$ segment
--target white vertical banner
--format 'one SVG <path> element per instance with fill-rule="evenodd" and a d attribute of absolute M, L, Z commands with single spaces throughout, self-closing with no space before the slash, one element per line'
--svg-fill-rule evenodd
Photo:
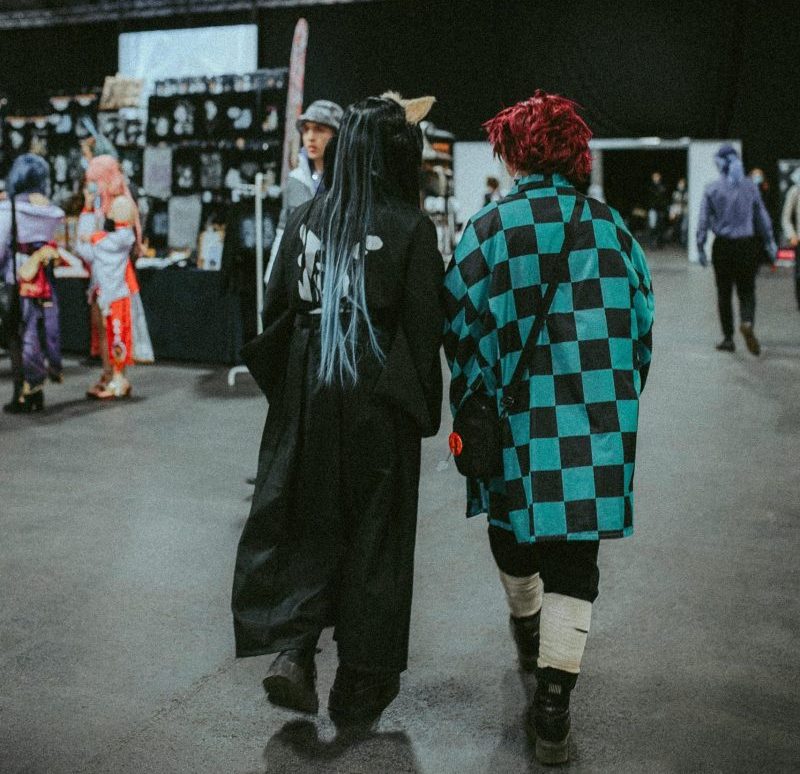
<path fill-rule="evenodd" d="M 687 180 L 689 199 L 688 226 L 688 255 L 689 261 L 695 263 L 699 261 L 696 243 L 696 237 L 700 208 L 705 187 L 719 176 L 719 172 L 714 161 L 714 157 L 719 148 L 726 143 L 733 145 L 741 156 L 742 145 L 740 140 L 692 140 L 689 144 L 687 170 Z M 710 230 L 706 243 L 706 254 L 710 261 L 711 234 Z"/>
<path fill-rule="evenodd" d="M 285 187 L 290 170 L 296 165 L 297 156 L 299 152 L 300 138 L 296 126 L 296 122 L 303 110 L 305 67 L 309 28 L 306 20 L 302 18 L 297 21 L 293 37 L 290 59 L 285 125 L 285 133 L 280 184 Z"/>

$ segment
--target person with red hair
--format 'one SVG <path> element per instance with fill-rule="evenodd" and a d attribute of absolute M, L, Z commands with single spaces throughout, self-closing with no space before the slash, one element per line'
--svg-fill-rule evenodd
<path fill-rule="evenodd" d="M 469 404 L 496 410 L 501 426 L 497 474 L 483 479 L 467 478 L 467 515 L 488 514 L 490 545 L 509 604 L 511 629 L 523 671 L 536 671 L 537 687 L 524 724 L 541 763 L 563 763 L 569 759 L 569 697 L 578 675 L 598 588 L 598 541 L 629 536 L 633 530 L 633 483 L 639 398 L 647 377 L 651 356 L 654 303 L 650 276 L 643 252 L 616 210 L 575 190 L 591 173 L 590 131 L 571 100 L 539 90 L 531 98 L 505 109 L 484 124 L 495 152 L 516 179 L 509 195 L 484 207 L 468 221 L 445 277 L 445 352 L 452 371 L 450 399 L 454 417 Z M 454 455 L 464 453 L 464 439 L 450 438 Z"/>
<path fill-rule="evenodd" d="M 118 161 L 108 154 L 91 159 L 86 173 L 85 206 L 78 223 L 78 252 L 91 269 L 89 297 L 92 308 L 93 327 L 100 336 L 99 351 L 104 369 L 98 382 L 87 391 L 87 397 L 99 399 L 123 398 L 130 395 L 131 387 L 124 370 L 137 359 L 152 361 L 152 351 L 139 295 L 139 288 L 130 258 L 141 246 L 141 225 L 138 210 Z M 142 352 L 142 357 L 136 358 L 135 347 Z"/>

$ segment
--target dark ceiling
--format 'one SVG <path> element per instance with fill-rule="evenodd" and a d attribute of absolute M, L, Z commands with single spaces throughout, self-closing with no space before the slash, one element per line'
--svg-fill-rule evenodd
<path fill-rule="evenodd" d="M 285 8 L 346 3 L 384 2 L 387 0 L 205 0 L 199 3 L 188 0 L 104 0 L 69 2 L 58 0 L 36 0 L 25 2 L 10 0 L 0 0 L 0 29 L 18 29 L 150 18 L 174 15 L 204 14 L 256 11 L 267 8 Z"/>

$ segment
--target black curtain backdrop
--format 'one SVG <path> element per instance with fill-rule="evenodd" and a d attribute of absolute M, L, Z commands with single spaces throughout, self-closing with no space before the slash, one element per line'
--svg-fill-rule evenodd
<path fill-rule="evenodd" d="M 440 100 L 430 118 L 462 139 L 482 139 L 481 123 L 504 106 L 530 95 L 537 86 L 566 95 L 581 103 L 596 136 L 739 137 L 744 141 L 746 164 L 763 166 L 774 181 L 777 158 L 800 156 L 800 80 L 796 36 L 799 20 L 794 3 L 747 0 L 674 0 L 669 3 L 646 3 L 629 0 L 479 0 L 387 0 L 373 3 L 300 7 L 210 16 L 191 15 L 157 19 L 0 33 L 0 90 L 9 96 L 10 106 L 29 112 L 40 108 L 49 92 L 102 84 L 103 76 L 116 72 L 118 33 L 142 29 L 257 22 L 260 28 L 259 65 L 287 65 L 294 24 L 302 16 L 309 20 L 310 34 L 306 76 L 306 101 L 326 97 L 345 104 L 391 87 L 409 95 L 432 93 Z"/>

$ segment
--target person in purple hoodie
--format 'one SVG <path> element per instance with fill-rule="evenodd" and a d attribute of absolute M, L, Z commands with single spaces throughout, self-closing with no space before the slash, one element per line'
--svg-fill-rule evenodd
<path fill-rule="evenodd" d="M 44 408 L 43 384 L 47 376 L 59 383 L 62 379 L 62 368 L 58 306 L 53 284 L 52 269 L 60 260 L 53 237 L 65 213 L 49 201 L 50 171 L 48 163 L 38 155 L 27 153 L 18 157 L 13 163 L 6 182 L 7 199 L 0 202 L 0 273 L 7 282 L 18 284 L 20 301 L 20 327 L 9 343 L 12 367 L 13 399 L 2 408 L 8 413 L 30 413 Z"/>
<path fill-rule="evenodd" d="M 735 352 L 732 295 L 734 286 L 739 299 L 740 331 L 750 352 L 754 355 L 760 355 L 760 344 L 754 332 L 755 300 L 755 279 L 758 266 L 758 241 L 762 241 L 764 249 L 774 262 L 777 252 L 770 219 L 756 184 L 746 176 L 741 159 L 732 144 L 723 144 L 715 155 L 715 161 L 720 173 L 720 177 L 705 188 L 701 205 L 696 240 L 701 266 L 707 266 L 705 244 L 709 229 L 715 236 L 712 248 L 712 260 L 716 281 L 719 315 L 724 339 L 716 346 L 719 351 Z"/>

